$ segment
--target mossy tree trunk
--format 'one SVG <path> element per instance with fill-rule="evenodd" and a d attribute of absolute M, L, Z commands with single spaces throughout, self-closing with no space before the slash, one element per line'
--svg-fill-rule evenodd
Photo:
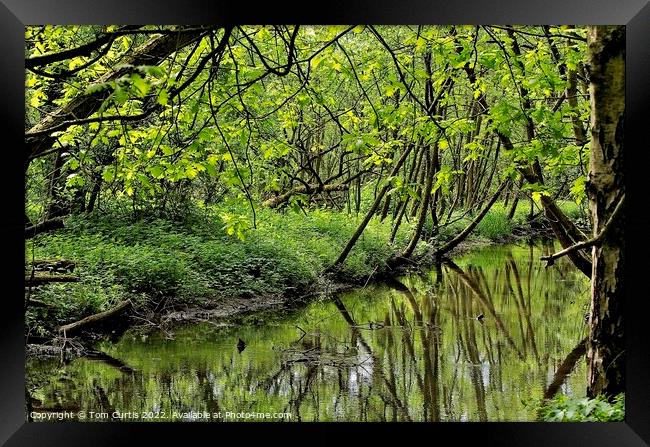
<path fill-rule="evenodd" d="M 617 216 L 617 222 L 610 222 L 613 213 L 625 192 L 623 167 L 625 99 L 625 28 L 621 26 L 591 26 L 588 31 L 591 115 L 591 131 L 592 135 L 589 178 L 587 186 L 593 223 L 593 235 L 597 235 L 607 226 L 607 230 L 601 242 L 593 248 L 592 259 L 590 330 L 587 349 L 588 365 L 588 395 L 593 396 L 603 393 L 611 397 L 625 390 L 624 300 L 624 211 Z"/>

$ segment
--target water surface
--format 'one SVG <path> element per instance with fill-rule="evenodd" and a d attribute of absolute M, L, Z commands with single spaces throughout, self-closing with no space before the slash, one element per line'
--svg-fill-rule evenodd
<path fill-rule="evenodd" d="M 87 420 L 121 420 L 378 421 L 526 421 L 535 419 L 534 406 L 554 380 L 557 369 L 587 333 L 584 316 L 588 309 L 589 281 L 563 258 L 548 270 L 538 258 L 560 248 L 551 242 L 538 242 L 533 245 L 492 246 L 475 251 L 426 274 L 399 278 L 384 284 L 374 284 L 328 299 L 318 300 L 299 310 L 252 316 L 240 324 L 225 327 L 209 322 L 173 328 L 173 334 L 128 332 L 116 343 L 104 342 L 97 347 L 122 363 L 83 358 L 62 366 L 57 360 L 28 362 L 28 378 L 39 412 L 69 411 Z M 586 393 L 586 365 L 582 357 L 560 388 L 561 393 L 583 397 Z"/>

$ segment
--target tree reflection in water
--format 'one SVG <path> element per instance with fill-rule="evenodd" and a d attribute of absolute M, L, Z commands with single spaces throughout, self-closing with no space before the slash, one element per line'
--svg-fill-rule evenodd
<path fill-rule="evenodd" d="M 569 265 L 559 260 L 553 269 L 545 269 L 538 257 L 555 249 L 551 244 L 490 247 L 441 265 L 427 274 L 395 279 L 313 303 L 300 310 L 268 315 L 263 324 L 244 324 L 221 328 L 205 323 L 176 328 L 174 340 L 152 334 L 127 333 L 117 344 L 104 343 L 98 348 L 132 368 L 119 368 L 95 359 L 79 359 L 63 366 L 54 361 L 29 361 L 28 381 L 36 410 L 79 408 L 91 411 L 164 411 L 168 421 L 175 412 L 250 412 L 291 413 L 291 421 L 509 421 L 534 419 L 534 407 L 525 405 L 558 390 L 582 397 L 586 390 L 585 367 L 579 345 L 587 332 L 582 318 L 588 301 L 588 283 Z M 239 353 L 235 347 L 239 338 L 246 340 L 246 349 Z"/>

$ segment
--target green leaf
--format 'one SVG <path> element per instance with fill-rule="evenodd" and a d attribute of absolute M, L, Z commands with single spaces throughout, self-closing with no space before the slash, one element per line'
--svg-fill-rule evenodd
<path fill-rule="evenodd" d="M 117 86 L 113 92 L 113 96 L 114 102 L 118 105 L 124 104 L 128 98 L 128 94 L 126 90 L 118 86 Z"/>
<path fill-rule="evenodd" d="M 74 170 L 78 169 L 80 165 L 79 161 L 75 158 L 71 158 L 66 164 L 67 166 L 70 170 Z"/>
<path fill-rule="evenodd" d="M 149 91 L 150 87 L 149 83 L 142 78 L 141 76 L 136 73 L 131 75 L 131 81 L 133 85 L 136 89 L 137 96 L 142 97 L 146 96 Z"/>
<path fill-rule="evenodd" d="M 116 171 L 114 166 L 107 166 L 104 170 L 102 174 L 102 177 L 105 182 L 110 182 L 116 179 Z"/>
<path fill-rule="evenodd" d="M 185 176 L 186 174 L 187 178 L 192 179 L 196 177 L 198 173 L 197 169 L 195 167 L 191 166 L 188 166 L 185 171 Z"/>
<path fill-rule="evenodd" d="M 162 89 L 159 93 L 157 99 L 157 103 L 161 105 L 165 105 L 168 103 L 169 97 L 168 91 L 166 89 Z"/>
<path fill-rule="evenodd" d="M 587 177 L 581 176 L 575 180 L 570 190 L 577 204 L 581 204 L 586 197 L 586 185 Z"/>
<path fill-rule="evenodd" d="M 66 182 L 66 186 L 71 187 L 80 187 L 84 186 L 86 182 L 84 178 L 77 173 L 72 173 L 67 177 Z"/>
<path fill-rule="evenodd" d="M 160 178 L 164 177 L 165 167 L 161 165 L 154 165 L 149 167 L 149 171 L 151 175 L 155 178 Z"/>

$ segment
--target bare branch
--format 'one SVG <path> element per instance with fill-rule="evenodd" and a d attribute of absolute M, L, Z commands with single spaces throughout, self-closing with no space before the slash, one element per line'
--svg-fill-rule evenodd
<path fill-rule="evenodd" d="M 623 195 L 619 201 L 614 211 L 605 225 L 599 233 L 593 238 L 576 244 L 551 255 L 542 257 L 539 259 L 547 261 L 546 267 L 549 267 L 553 265 L 556 259 L 577 251 L 591 247 L 600 245 L 615 221 L 622 212 L 625 195 Z"/>

